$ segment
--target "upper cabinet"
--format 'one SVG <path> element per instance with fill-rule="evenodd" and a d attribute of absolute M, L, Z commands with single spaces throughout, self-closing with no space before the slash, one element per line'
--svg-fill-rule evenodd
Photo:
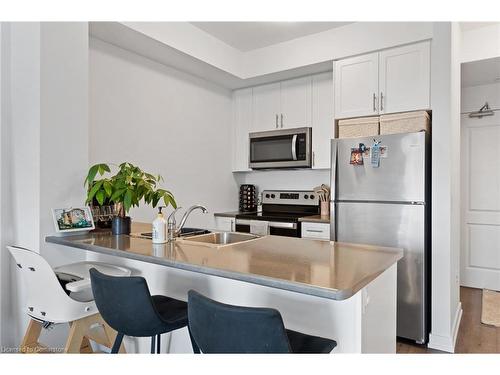
<path fill-rule="evenodd" d="M 391 113 L 425 109 L 430 109 L 430 47 L 429 42 L 425 42 L 388 50 L 379 53 L 379 62 L 380 70 L 379 79 L 380 113 Z"/>
<path fill-rule="evenodd" d="M 356 117 L 370 115 L 378 113 L 376 96 L 378 91 L 378 62 L 379 58 L 378 53 L 365 55 L 338 61 L 335 64 L 335 114 L 336 118 Z"/>
<path fill-rule="evenodd" d="M 281 102 L 280 83 L 267 84 L 260 86 L 254 87 L 253 92 L 253 114 L 251 131 L 256 132 L 279 128 L 279 118 Z"/>
<path fill-rule="evenodd" d="M 285 128 L 289 128 L 311 126 L 311 76 L 270 84 L 254 87 L 253 92 L 253 108 L 252 131 L 261 131 Z"/>
<path fill-rule="evenodd" d="M 391 49 L 376 53 L 369 54 L 346 59 L 335 62 L 335 118 L 346 118 L 418 110 L 430 109 L 430 42 L 424 42 Z"/>
<path fill-rule="evenodd" d="M 287 128 L 291 128 L 311 126 L 311 103 L 312 99 L 311 86 L 311 77 L 309 76 L 281 82 L 281 100 L 280 123 L 280 127 Z"/>
<path fill-rule="evenodd" d="M 232 167 L 233 171 L 249 171 L 248 161 L 249 153 L 249 132 L 251 131 L 252 119 L 252 88 L 247 88 L 245 89 L 235 90 L 233 93 L 233 124 L 232 128 L 233 132 L 232 137 L 233 142 L 232 143 L 233 160 Z"/>

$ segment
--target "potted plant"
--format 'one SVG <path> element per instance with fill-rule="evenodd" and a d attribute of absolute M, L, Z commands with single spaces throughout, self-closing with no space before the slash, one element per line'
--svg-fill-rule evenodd
<path fill-rule="evenodd" d="M 158 184 L 164 179 L 159 175 L 154 175 L 145 172 L 127 161 L 118 165 L 118 173 L 109 177 L 96 180 L 96 175 L 104 176 L 105 173 L 111 173 L 110 167 L 106 164 L 97 164 L 92 166 L 89 170 L 83 185 L 87 187 L 87 195 L 86 204 L 90 204 L 95 199 L 100 206 L 107 202 L 114 205 L 114 216 L 112 222 L 112 234 L 129 234 L 131 219 L 127 214 L 131 207 L 138 206 L 141 200 L 156 207 L 162 198 L 165 206 L 172 205 L 175 209 L 177 206 L 174 197 L 170 191 L 158 187 Z"/>

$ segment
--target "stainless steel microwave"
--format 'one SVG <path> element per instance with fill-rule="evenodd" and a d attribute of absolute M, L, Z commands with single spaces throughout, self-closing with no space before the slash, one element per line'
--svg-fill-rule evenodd
<path fill-rule="evenodd" d="M 312 132 L 312 127 L 302 127 L 304 128 L 284 129 L 251 133 L 249 135 L 249 167 L 253 169 L 295 168 L 310 168 L 312 163 L 312 148 L 311 144 Z"/>

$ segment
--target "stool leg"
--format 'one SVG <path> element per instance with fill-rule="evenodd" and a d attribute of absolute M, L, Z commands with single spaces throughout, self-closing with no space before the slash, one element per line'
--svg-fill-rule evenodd
<path fill-rule="evenodd" d="M 151 336 L 151 354 L 154 354 L 155 352 L 155 336 Z"/>
<path fill-rule="evenodd" d="M 116 336 L 111 352 L 112 354 L 116 354 L 119 352 L 122 342 L 124 335 L 124 334 L 119 332 Z"/>
<path fill-rule="evenodd" d="M 157 346 L 156 344 L 157 348 L 157 354 L 160 354 L 161 350 L 160 352 L 161 344 L 161 334 L 158 334 L 157 337 L 157 344 L 156 342 Z"/>

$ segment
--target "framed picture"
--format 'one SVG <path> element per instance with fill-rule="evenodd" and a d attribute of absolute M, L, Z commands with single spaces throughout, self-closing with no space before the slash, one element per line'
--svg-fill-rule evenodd
<path fill-rule="evenodd" d="M 87 207 L 65 208 L 58 208 L 52 209 L 53 218 L 55 227 L 58 233 L 63 233 L 85 231 L 96 229 L 94 223 L 90 208 L 86 206 Z"/>

